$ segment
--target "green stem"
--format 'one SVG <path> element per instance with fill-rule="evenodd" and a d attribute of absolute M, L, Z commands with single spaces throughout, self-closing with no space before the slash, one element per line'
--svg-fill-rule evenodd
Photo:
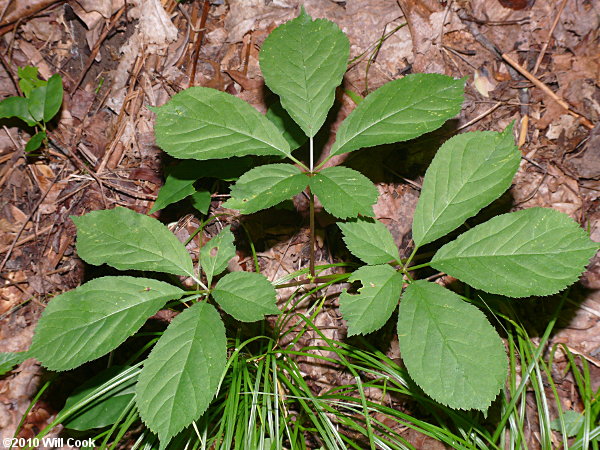
<path fill-rule="evenodd" d="M 311 279 L 315 277 L 315 220 L 314 199 L 314 195 L 309 186 L 308 190 L 309 198 L 309 216 L 310 238 L 310 251 L 309 270 L 309 274 Z"/>
<path fill-rule="evenodd" d="M 418 265 L 408 267 L 407 266 L 405 270 L 408 271 L 412 271 L 427 267 L 430 267 L 431 263 L 429 262 L 427 263 L 425 263 Z"/>
<path fill-rule="evenodd" d="M 309 160 L 310 160 L 309 164 L 310 172 L 312 173 L 314 169 L 314 146 L 313 137 L 310 137 L 309 140 Z"/>
<path fill-rule="evenodd" d="M 306 279 L 292 282 L 275 286 L 276 290 L 277 289 L 292 287 L 315 283 L 315 284 L 322 283 L 327 283 L 332 281 L 336 282 L 345 280 L 350 277 L 351 273 L 346 274 L 337 274 L 327 275 L 310 279 Z"/>
<path fill-rule="evenodd" d="M 406 272 L 410 263 L 415 256 L 418 250 L 418 248 L 416 245 L 415 247 L 407 260 L 404 264 L 403 269 L 402 267 L 403 272 Z M 414 268 L 413 269 L 414 271 Z"/>
<path fill-rule="evenodd" d="M 295 163 L 299 165 L 303 169 L 308 171 L 309 169 L 307 166 L 294 157 L 290 155 L 287 155 L 287 157 L 293 161 Z"/>

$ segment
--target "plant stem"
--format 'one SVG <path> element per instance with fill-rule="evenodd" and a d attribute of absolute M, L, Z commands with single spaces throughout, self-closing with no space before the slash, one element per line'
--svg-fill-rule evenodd
<path fill-rule="evenodd" d="M 328 283 L 332 281 L 335 282 L 345 280 L 350 277 L 351 273 L 346 274 L 338 274 L 326 275 L 312 279 L 306 279 L 287 283 L 274 286 L 277 289 L 300 286 L 313 283 L 317 284 L 320 283 Z"/>
<path fill-rule="evenodd" d="M 310 172 L 312 173 L 314 169 L 314 146 L 313 137 L 310 137 L 309 140 L 309 161 L 310 159 L 309 168 Z"/>
<path fill-rule="evenodd" d="M 315 278 L 315 219 L 314 200 L 314 196 L 309 186 L 308 190 L 309 198 L 309 215 L 310 251 L 309 270 L 309 274 L 311 278 Z"/>

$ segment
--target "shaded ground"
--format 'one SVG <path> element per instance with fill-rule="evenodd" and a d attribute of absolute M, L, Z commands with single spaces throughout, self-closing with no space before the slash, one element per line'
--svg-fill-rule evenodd
<path fill-rule="evenodd" d="M 4 120 L 0 136 L 0 258 L 2 285 L 0 292 L 0 352 L 27 350 L 38 315 L 53 295 L 76 287 L 89 273 L 74 253 L 75 228 L 68 216 L 121 205 L 145 213 L 150 209 L 162 182 L 162 169 L 169 162 L 154 144 L 153 127 L 154 114 L 146 107 L 161 105 L 173 94 L 192 85 L 210 86 L 238 96 L 264 112 L 265 92 L 258 64 L 258 49 L 270 30 L 296 15 L 301 3 L 313 17 L 333 19 L 350 37 L 352 62 L 343 86 L 363 96 L 390 80 L 412 72 L 436 72 L 467 78 L 466 99 L 461 115 L 444 129 L 414 142 L 344 155 L 331 161 L 357 168 L 376 182 L 381 194 L 375 213 L 391 230 L 402 252 L 410 248 L 410 227 L 423 173 L 439 143 L 456 131 L 501 130 L 516 120 L 515 132 L 524 158 L 504 208 L 551 207 L 571 215 L 600 242 L 600 101 L 599 2 L 590 0 L 524 1 L 348 0 L 237 0 L 175 4 L 175 0 L 80 0 L 74 1 L 0 0 L 0 99 L 16 94 L 16 67 L 35 64 L 44 78 L 60 72 L 66 89 L 63 111 L 51 130 L 52 146 L 38 155 L 26 155 L 22 148 L 33 131 Z M 301 195 L 295 201 L 297 212 L 273 215 L 267 212 L 250 217 L 246 223 L 258 248 L 262 272 L 273 280 L 307 264 L 306 202 Z M 552 341 L 563 343 L 590 362 L 595 389 L 600 383 L 600 258 L 596 256 L 582 280 L 577 298 Z M 31 359 L 0 381 L 0 434 L 10 437 L 45 374 Z M 331 218 L 321 212 L 318 257 L 326 263 L 345 257 L 336 245 Z M 326 155 L 338 125 L 355 105 L 340 88 L 337 110 L 317 139 Z M 316 321 L 327 335 L 342 340 L 345 330 L 334 297 Z M 163 215 L 181 239 L 186 239 L 199 223 L 194 216 L 171 209 Z M 22 435 L 34 434 L 57 410 L 42 402 L 29 416 Z M 336 372 L 307 364 L 303 368 L 316 387 L 338 381 Z M 582 409 L 568 376 L 558 385 L 565 409 Z M 251 268 L 251 257 L 241 249 L 236 265 Z M 557 352 L 554 369 L 558 375 L 565 366 L 565 356 Z M 525 315 L 536 317 L 541 308 L 521 303 Z M 211 209 L 218 212 L 223 196 L 214 196 Z M 397 345 L 393 341 L 388 353 L 397 357 Z M 197 242 L 191 241 L 190 251 L 197 252 Z"/>

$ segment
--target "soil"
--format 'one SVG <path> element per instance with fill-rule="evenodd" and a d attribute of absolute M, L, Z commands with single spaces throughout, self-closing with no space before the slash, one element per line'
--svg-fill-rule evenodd
<path fill-rule="evenodd" d="M 2 120 L 0 138 L 0 352 L 27 350 L 40 313 L 53 296 L 75 287 L 96 274 L 79 259 L 75 251 L 75 226 L 68 217 L 120 205 L 145 214 L 151 209 L 170 161 L 155 144 L 153 130 L 154 113 L 147 107 L 163 105 L 173 94 L 191 86 L 207 86 L 236 95 L 264 113 L 266 93 L 258 62 L 258 51 L 267 34 L 276 26 L 296 16 L 302 3 L 310 15 L 335 21 L 350 38 L 352 62 L 337 97 L 336 107 L 315 141 L 326 157 L 340 123 L 355 106 L 347 89 L 363 97 L 385 83 L 409 73 L 436 72 L 467 79 L 465 101 L 461 114 L 441 129 L 413 142 L 354 152 L 329 161 L 358 169 L 376 183 L 381 195 L 374 211 L 389 228 L 403 254 L 411 248 L 410 226 L 424 171 L 440 143 L 458 131 L 502 130 L 515 121 L 515 135 L 524 159 L 510 191 L 496 207 L 499 211 L 545 206 L 570 214 L 600 242 L 600 3 L 596 0 L 348 0 L 245 0 L 176 2 L 172 0 L 0 0 L 0 99 L 18 94 L 17 67 L 36 66 L 44 80 L 58 72 L 64 80 L 65 98 L 59 117 L 50 125 L 50 146 L 35 154 L 26 154 L 23 147 L 34 131 L 11 120 Z M 243 219 L 257 250 L 262 273 L 273 280 L 308 264 L 307 200 L 298 195 L 290 212 L 266 211 Z M 594 390 L 600 386 L 600 255 L 595 256 L 576 289 L 550 344 L 561 343 L 589 362 Z M 0 379 L 0 436 L 11 437 L 35 394 L 50 375 L 34 360 L 28 360 Z M 36 404 L 26 419 L 19 436 L 31 437 L 52 420 L 69 390 L 94 369 L 70 375 L 54 391 Z M 330 216 L 318 210 L 317 262 L 341 261 L 346 257 Z M 332 298 L 315 321 L 329 338 L 345 339 L 345 325 L 337 310 L 338 285 L 327 292 Z M 200 221 L 186 206 L 167 209 L 156 216 L 169 225 L 181 240 L 188 239 Z M 335 370 L 306 361 L 301 366 L 317 392 L 322 385 L 343 382 Z M 582 410 L 572 378 L 559 376 L 558 387 L 564 409 Z M 523 302 L 517 305 L 531 321 L 532 334 L 543 331 L 546 307 Z M 240 230 L 238 259 L 232 262 L 236 269 L 254 269 L 246 238 Z M 553 372 L 562 374 L 568 362 L 563 352 L 554 354 Z M 406 437 L 418 448 L 436 448 L 422 436 L 410 434 Z M 205 241 L 216 231 L 209 227 L 189 245 L 192 253 L 198 252 L 199 238 Z M 218 213 L 226 195 L 212 197 L 211 213 Z M 391 332 L 388 354 L 398 358 L 397 341 Z M 238 219 L 227 219 L 238 230 Z M 535 435 L 529 441 L 535 449 Z"/>

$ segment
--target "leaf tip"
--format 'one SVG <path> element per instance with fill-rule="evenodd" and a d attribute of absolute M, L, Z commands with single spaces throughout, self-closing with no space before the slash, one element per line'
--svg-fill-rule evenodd
<path fill-rule="evenodd" d="M 303 4 L 300 7 L 300 12 L 298 16 L 296 17 L 301 18 L 307 18 L 310 20 L 312 20 L 312 18 L 307 12 Z"/>

